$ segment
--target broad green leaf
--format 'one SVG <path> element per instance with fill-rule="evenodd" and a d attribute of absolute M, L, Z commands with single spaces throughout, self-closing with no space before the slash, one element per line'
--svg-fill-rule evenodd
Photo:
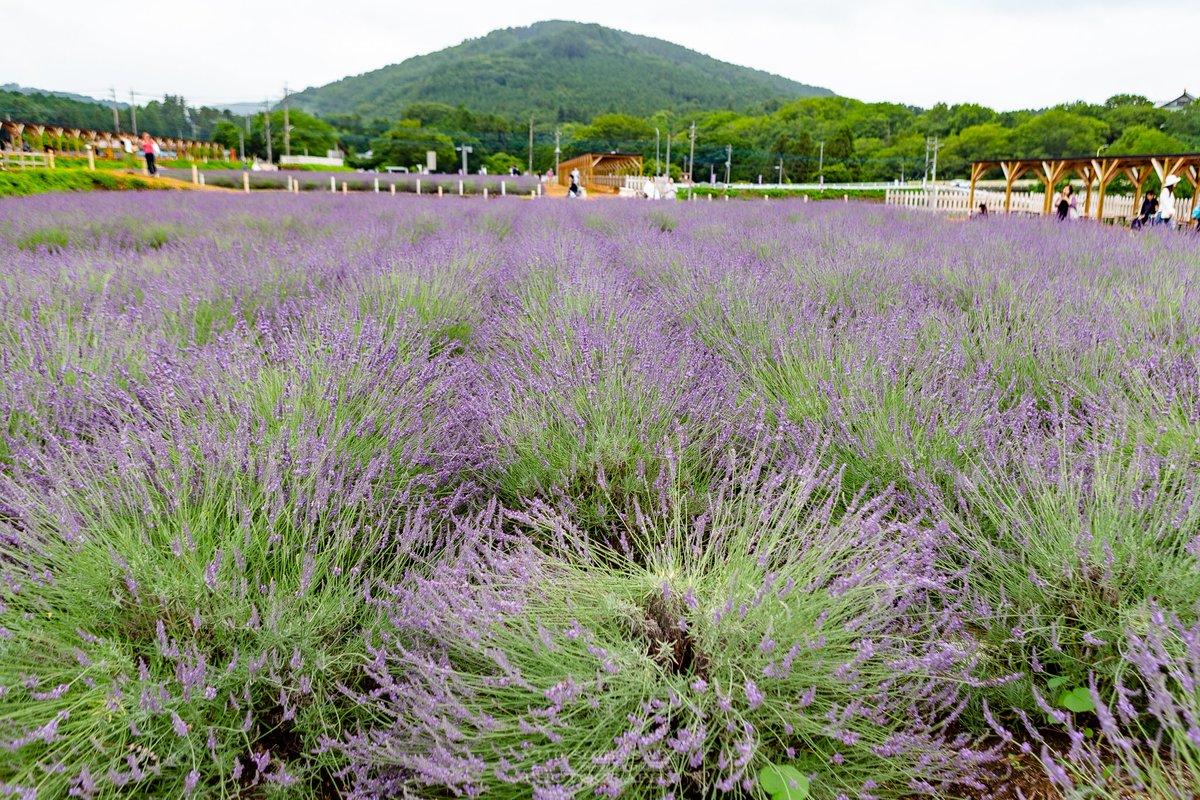
<path fill-rule="evenodd" d="M 805 800 L 809 794 L 809 780 L 795 768 L 789 765 L 776 765 L 769 762 L 759 773 L 759 783 L 761 788 L 771 796 L 773 800 Z"/>
<path fill-rule="evenodd" d="M 1062 707 L 1077 713 L 1086 712 L 1094 712 L 1095 709 L 1090 692 L 1086 687 L 1076 687 L 1075 689 L 1062 693 L 1058 700 L 1058 705 Z"/>
<path fill-rule="evenodd" d="M 1050 689 L 1056 689 L 1064 685 L 1068 679 L 1062 675 L 1049 680 L 1046 685 Z"/>

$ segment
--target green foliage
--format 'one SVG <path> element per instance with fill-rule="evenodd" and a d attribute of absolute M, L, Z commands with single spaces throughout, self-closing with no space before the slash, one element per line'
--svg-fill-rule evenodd
<path fill-rule="evenodd" d="M 760 788 L 770 796 L 772 800 L 804 800 L 808 797 L 810 784 L 808 778 L 791 765 L 777 765 L 773 763 L 768 763 L 759 771 L 758 780 Z"/>
<path fill-rule="evenodd" d="M 1076 713 L 1094 713 L 1096 709 L 1090 692 L 1087 687 L 1078 687 L 1061 692 L 1056 705 Z"/>
<path fill-rule="evenodd" d="M 521 169 L 525 166 L 524 162 L 520 159 L 507 153 L 502 152 L 489 155 L 484 162 L 490 174 L 503 174 L 507 173 L 514 167 Z"/>
<path fill-rule="evenodd" d="M 1140 154 L 1154 154 L 1177 153 L 1186 151 L 1186 145 L 1178 139 L 1158 129 L 1150 128 L 1140 124 L 1135 124 L 1125 129 L 1119 138 L 1108 147 L 1105 155 Z"/>
<path fill-rule="evenodd" d="M 114 190 L 136 190 L 160 188 L 138 177 L 97 171 L 62 169 L 49 170 L 30 170 L 15 172 L 0 172 L 0 197 L 27 195 L 58 191 L 86 191 L 99 189 Z"/>
<path fill-rule="evenodd" d="M 290 148 L 292 155 L 307 155 L 324 156 L 327 151 L 335 146 L 337 139 L 334 129 L 326 122 L 300 109 L 290 109 L 288 117 L 291 128 Z M 284 153 L 284 114 L 282 110 L 272 111 L 270 116 L 271 128 L 272 156 L 276 158 Z M 252 121 L 252 132 L 261 137 L 265 135 L 265 119 L 257 114 Z M 226 129 L 226 136 L 230 132 Z"/>
<path fill-rule="evenodd" d="M 775 75 L 727 64 L 671 43 L 590 24 L 550 21 L 523 28 L 502 29 L 460 45 L 296 94 L 295 102 L 319 113 L 358 113 L 399 118 L 414 102 L 433 101 L 525 121 L 531 116 L 550 122 L 587 121 L 599 113 L 620 113 L 645 116 L 664 108 L 687 109 L 730 108 L 748 110 L 769 100 L 827 94 L 828 90 L 807 86 Z M 423 126 L 436 126 L 440 123 L 420 116 Z M 688 86 L 685 100 L 679 91 Z"/>
<path fill-rule="evenodd" d="M 1057 109 L 1051 109 L 1021 124 L 1013 130 L 1011 143 L 1016 153 L 1051 157 L 1092 156 L 1097 149 L 1104 142 L 1109 126 L 1101 120 Z"/>
<path fill-rule="evenodd" d="M 372 141 L 373 160 L 376 165 L 405 166 L 411 167 L 426 164 L 426 152 L 432 150 L 437 154 L 438 170 L 452 171 L 456 163 L 455 143 L 449 136 L 432 130 L 422 128 L 417 120 L 402 120 L 394 126 L 383 136 Z"/>

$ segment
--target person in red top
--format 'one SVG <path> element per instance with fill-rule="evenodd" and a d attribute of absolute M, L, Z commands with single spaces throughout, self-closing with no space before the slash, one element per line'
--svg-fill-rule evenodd
<path fill-rule="evenodd" d="M 140 146 L 145 158 L 148 173 L 152 176 L 156 175 L 157 171 L 154 151 L 155 149 L 153 140 L 147 132 L 143 132 L 141 136 Z"/>

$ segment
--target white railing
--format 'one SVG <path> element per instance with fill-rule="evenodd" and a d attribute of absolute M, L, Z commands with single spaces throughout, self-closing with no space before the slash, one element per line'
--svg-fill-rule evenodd
<path fill-rule="evenodd" d="M 990 213 L 1003 213 L 1005 209 L 1005 192 L 976 189 L 973 206 L 969 205 L 969 193 L 955 187 L 938 187 L 938 191 L 914 189 L 888 189 L 885 194 L 885 204 L 952 214 L 966 214 L 975 212 L 984 203 Z M 1135 197 L 1128 195 L 1105 195 L 1103 218 L 1127 221 L 1135 216 Z M 1046 195 L 1042 192 L 1012 192 L 1009 208 L 1011 213 L 1042 214 Z M 1087 197 L 1082 193 L 1077 195 L 1078 210 L 1081 216 L 1095 218 L 1099 210 L 1099 195 L 1094 191 L 1085 213 L 1083 205 Z M 1188 198 L 1175 198 L 1176 220 L 1189 221 L 1196 201 Z"/>

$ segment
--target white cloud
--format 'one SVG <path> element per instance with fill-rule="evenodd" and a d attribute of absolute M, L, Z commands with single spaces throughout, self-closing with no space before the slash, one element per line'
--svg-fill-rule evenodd
<path fill-rule="evenodd" d="M 863 100 L 885 100 L 927 106 L 935 102 L 980 102 L 1001 109 L 1038 107 L 1080 99 L 1096 102 L 1123 91 L 1168 100 L 1186 87 L 1200 90 L 1200 70 L 1186 36 L 1131 36 L 1131 25 L 1147 32 L 1196 30 L 1200 9 L 1188 0 L 930 0 L 906 3 L 875 0 L 809 2 L 702 0 L 658 5 L 624 0 L 574 7 L 557 2 L 417 4 L 371 1 L 349 5 L 273 0 L 229 7 L 162 4 L 116 7 L 66 0 L 52 4 L 23 6 L 22 37 L 8 35 L 0 54 L 0 81 L 105 96 L 112 85 L 124 100 L 131 88 L 147 94 L 176 93 L 202 103 L 278 97 L 286 80 L 294 88 L 318 85 L 446 47 L 493 30 L 553 18 L 578 18 L 666 39 L 728 61 L 774 72 Z"/>

